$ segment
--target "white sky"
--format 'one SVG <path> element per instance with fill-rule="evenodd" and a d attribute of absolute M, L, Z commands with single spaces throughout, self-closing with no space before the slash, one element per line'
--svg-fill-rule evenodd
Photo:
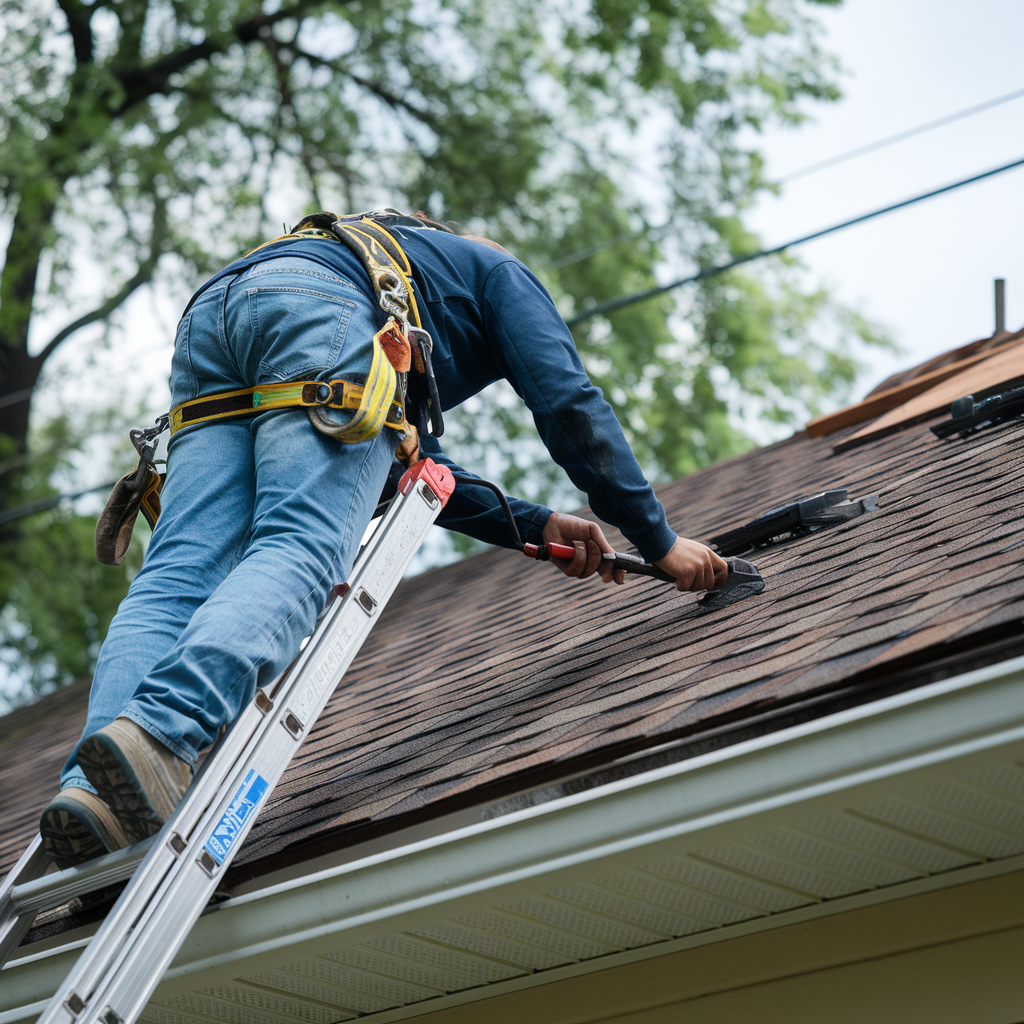
<path fill-rule="evenodd" d="M 1024 326 L 1024 167 L 794 249 L 810 270 L 812 280 L 822 280 L 842 299 L 889 326 L 905 350 L 904 355 L 879 357 L 860 390 L 864 391 L 893 370 L 993 332 L 993 278 L 1006 278 L 1007 329 Z M 814 120 L 794 130 L 771 130 L 762 140 L 769 176 L 780 177 L 818 161 L 1023 87 L 1024 4 L 1019 0 L 850 0 L 840 9 L 821 8 L 825 48 L 837 54 L 845 68 L 842 101 L 812 110 Z M 961 121 L 784 185 L 780 198 L 763 198 L 748 221 L 766 244 L 775 244 L 1024 156 L 1024 101 L 1023 97 Z"/>

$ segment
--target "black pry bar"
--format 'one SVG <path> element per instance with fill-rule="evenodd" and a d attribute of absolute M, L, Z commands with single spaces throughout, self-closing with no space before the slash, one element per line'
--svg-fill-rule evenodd
<path fill-rule="evenodd" d="M 613 570 L 624 570 L 638 575 L 642 575 L 674 584 L 677 579 L 657 566 L 647 562 L 641 557 L 625 553 L 614 552 L 612 553 L 602 553 L 602 567 L 606 567 L 610 563 Z"/>
<path fill-rule="evenodd" d="M 501 488 L 492 482 L 468 474 L 452 473 L 456 484 L 484 487 L 495 494 L 506 518 L 514 546 L 532 558 L 545 561 L 552 557 L 572 557 L 573 549 L 565 545 L 563 554 L 560 550 L 564 546 L 556 544 L 524 544 L 518 529 L 508 501 Z M 729 574 L 724 584 L 708 594 L 725 595 L 742 587 L 749 593 L 760 593 L 764 588 L 764 581 L 756 567 L 749 561 L 736 557 L 725 558 Z M 647 562 L 640 556 L 624 553 L 602 553 L 603 568 L 611 561 L 613 570 L 621 570 L 675 584 L 677 579 L 655 565 Z"/>

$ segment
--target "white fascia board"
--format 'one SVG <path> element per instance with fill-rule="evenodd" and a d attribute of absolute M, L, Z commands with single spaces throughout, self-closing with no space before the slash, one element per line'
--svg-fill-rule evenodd
<path fill-rule="evenodd" d="M 555 878 L 601 862 L 613 866 L 622 856 L 685 836 L 852 789 L 901 778 L 924 769 L 1024 741 L 1024 658 L 1018 658 L 638 775 L 227 900 L 201 917 L 164 979 L 167 984 L 207 971 L 211 979 L 257 970 L 323 947 L 325 940 L 339 945 L 404 928 L 443 905 L 445 915 L 485 896 L 490 902 L 530 880 Z M 23 1006 L 53 990 L 67 968 L 69 950 L 62 947 L 11 963 L 7 969 L 36 975 L 32 983 L 22 978 Z"/>

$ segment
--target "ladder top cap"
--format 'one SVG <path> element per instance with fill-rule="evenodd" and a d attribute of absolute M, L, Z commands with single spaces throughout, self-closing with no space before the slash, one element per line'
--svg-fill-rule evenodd
<path fill-rule="evenodd" d="M 436 463 L 431 458 L 424 458 L 408 469 L 403 475 L 399 484 L 399 492 L 406 495 L 417 481 L 424 480 L 440 501 L 443 508 L 455 488 L 455 481 L 450 470 L 446 466 Z"/>

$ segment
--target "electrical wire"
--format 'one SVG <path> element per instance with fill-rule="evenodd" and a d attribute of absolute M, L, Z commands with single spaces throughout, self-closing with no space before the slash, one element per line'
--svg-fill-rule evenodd
<path fill-rule="evenodd" d="M 34 391 L 34 387 L 29 387 L 11 393 L 1 398 L 0 399 L 0 408 L 4 408 L 30 399 Z"/>
<path fill-rule="evenodd" d="M 0 525 L 15 521 L 54 508 L 65 500 L 73 500 L 95 492 L 111 491 L 116 482 L 98 485 L 78 492 L 56 495 L 12 509 L 0 512 Z"/>
<path fill-rule="evenodd" d="M 778 179 L 779 183 L 785 183 L 814 173 L 918 135 L 1024 96 L 1024 88 L 1009 93 L 883 138 L 814 163 L 789 173 Z"/>
<path fill-rule="evenodd" d="M 777 246 L 739 257 L 725 264 L 706 267 L 694 274 L 654 288 L 624 296 L 595 305 L 568 319 L 566 323 L 571 328 L 593 317 L 613 312 L 630 305 L 659 296 L 684 285 L 706 279 L 752 261 L 781 252 L 788 248 L 813 240 L 950 191 L 1024 165 L 1024 157 L 1009 163 L 901 201 L 811 233 Z"/>
<path fill-rule="evenodd" d="M 796 170 L 778 179 L 778 183 L 785 183 L 885 147 L 1024 96 L 1024 88 L 1015 91 L 875 141 Z M 637 232 L 626 232 L 555 259 L 548 265 L 551 270 L 561 269 L 582 261 L 602 251 L 635 239 L 655 239 L 665 232 L 669 224 Z"/>
<path fill-rule="evenodd" d="M 518 550 L 523 550 L 524 545 L 507 498 L 501 488 L 493 482 L 469 474 L 452 473 L 453 479 L 458 484 L 480 486 L 491 490 L 497 497 L 506 519 L 514 545 Z"/>
<path fill-rule="evenodd" d="M 492 491 L 497 497 L 507 522 L 514 545 L 518 550 L 523 550 L 524 545 L 507 498 L 501 488 L 496 483 L 468 474 L 452 473 L 453 480 L 458 484 L 484 487 Z M 384 492 L 387 496 L 377 504 L 371 519 L 376 518 L 385 513 L 397 489 L 386 485 Z"/>

